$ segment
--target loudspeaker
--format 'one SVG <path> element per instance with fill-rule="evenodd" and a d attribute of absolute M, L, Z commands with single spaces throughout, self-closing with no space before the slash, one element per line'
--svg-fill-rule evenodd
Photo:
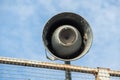
<path fill-rule="evenodd" d="M 60 60 L 67 61 L 75 60 L 81 57 L 86 54 L 89 50 L 91 46 L 93 37 L 92 31 L 89 24 L 88 23 L 84 18 L 77 14 L 69 12 L 63 12 L 65 13 L 61 13 L 54 16 L 47 22 L 43 30 L 43 34 L 42 36 L 45 47 L 50 54 L 51 55 L 55 58 Z"/>

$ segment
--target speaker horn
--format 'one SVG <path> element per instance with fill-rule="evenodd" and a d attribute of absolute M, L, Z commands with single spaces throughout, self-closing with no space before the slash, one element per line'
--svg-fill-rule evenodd
<path fill-rule="evenodd" d="M 92 31 L 87 21 L 79 15 L 74 13 L 68 12 L 63 12 L 65 13 L 61 13 L 54 16 L 47 22 L 43 30 L 43 34 L 42 36 L 45 47 L 50 54 L 55 58 L 61 60 L 68 61 L 75 60 L 81 57 L 86 54 L 89 50 L 91 46 L 93 37 Z"/>

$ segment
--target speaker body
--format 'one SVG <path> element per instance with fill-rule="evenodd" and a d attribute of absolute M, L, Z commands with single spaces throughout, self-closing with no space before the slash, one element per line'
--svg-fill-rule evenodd
<path fill-rule="evenodd" d="M 43 36 L 43 41 L 46 48 L 49 53 L 55 58 L 61 60 L 68 61 L 75 60 L 81 57 L 86 54 L 89 50 L 91 46 L 92 42 L 92 40 L 93 36 L 92 31 L 87 21 L 79 15 L 74 13 L 66 12 L 62 13 L 61 13 L 54 16 L 47 22 L 44 28 L 42 38 Z"/>

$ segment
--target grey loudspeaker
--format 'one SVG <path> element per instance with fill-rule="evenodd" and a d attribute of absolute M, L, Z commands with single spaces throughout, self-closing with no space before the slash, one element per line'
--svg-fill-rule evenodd
<path fill-rule="evenodd" d="M 93 36 L 92 31 L 87 21 L 79 15 L 74 13 L 66 12 L 62 13 L 61 13 L 54 16 L 47 22 L 44 28 L 42 38 L 43 36 L 43 41 L 45 46 L 47 50 L 50 54 L 51 55 L 55 58 L 61 60 L 68 61 L 75 60 L 81 57 L 86 54 L 89 50 L 91 46 L 92 42 L 92 40 Z"/>

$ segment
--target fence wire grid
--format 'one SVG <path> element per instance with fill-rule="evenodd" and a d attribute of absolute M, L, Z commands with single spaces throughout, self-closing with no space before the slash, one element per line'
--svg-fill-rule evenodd
<path fill-rule="evenodd" d="M 24 66 L 9 65 L 5 64 L 0 64 L 0 80 L 65 80 L 65 71 L 59 70 L 50 69 L 42 68 L 36 68 Z M 72 80 L 95 80 L 95 79 L 94 75 L 90 74 L 81 73 L 77 72 L 71 72 L 71 74 Z"/>
<path fill-rule="evenodd" d="M 65 71 L 61 70 L 57 70 L 44 68 L 38 68 L 32 67 L 22 66 L 12 65 L 4 64 L 0 64 L 0 80 L 65 80 Z M 76 72 L 71 72 L 71 76 L 72 80 L 96 80 L 95 77 L 95 75 L 91 74 Z M 120 80 L 120 77 L 114 77 L 110 76 L 110 80 Z"/>
<path fill-rule="evenodd" d="M 70 71 L 71 73 L 71 80 L 120 80 L 120 71 L 112 70 L 111 70 L 108 68 L 103 68 L 97 67 L 99 68 L 93 68 L 78 66 L 69 65 L 54 63 L 42 62 L 26 60 L 13 58 L 0 57 L 0 80 L 66 80 L 66 79 L 65 75 L 66 71 Z"/>

